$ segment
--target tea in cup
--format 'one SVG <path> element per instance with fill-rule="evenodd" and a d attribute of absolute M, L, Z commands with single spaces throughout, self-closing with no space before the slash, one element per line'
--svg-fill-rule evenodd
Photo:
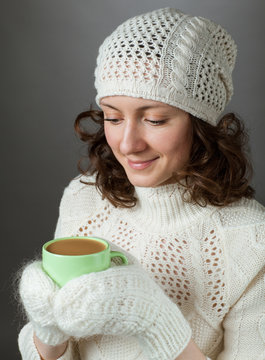
<path fill-rule="evenodd" d="M 42 264 L 43 268 L 48 275 L 61 287 L 67 283 L 68 281 L 72 279 L 88 273 L 102 271 L 108 269 L 111 263 L 111 259 L 115 257 L 120 257 L 124 265 L 128 264 L 128 260 L 126 256 L 120 252 L 116 251 L 111 251 L 109 243 L 104 239 L 96 237 L 66 237 L 52 240 L 44 244 L 42 250 Z"/>

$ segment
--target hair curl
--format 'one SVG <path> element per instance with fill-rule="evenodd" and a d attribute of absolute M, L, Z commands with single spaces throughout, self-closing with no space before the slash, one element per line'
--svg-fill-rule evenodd
<path fill-rule="evenodd" d="M 213 126 L 190 114 L 191 119 L 193 140 L 189 161 L 183 169 L 174 175 L 176 182 L 181 184 L 185 189 L 183 200 L 205 206 L 209 204 L 217 206 L 225 206 L 243 197 L 254 198 L 254 190 L 250 185 L 250 181 L 253 174 L 253 170 L 247 155 L 248 151 L 248 135 L 242 122 L 234 113 L 229 113 L 222 117 L 217 126 Z M 104 121 L 103 112 L 91 109 L 80 113 L 75 120 L 75 130 L 81 140 L 88 145 L 85 158 L 90 160 L 87 165 L 82 164 L 84 158 L 79 159 L 78 168 L 81 174 L 96 174 L 96 180 L 94 184 L 102 194 L 103 198 L 107 198 L 115 207 L 134 207 L 137 200 L 134 196 L 134 186 L 130 183 L 124 170 L 113 154 L 111 149 L 107 143 L 104 132 Z M 87 129 L 83 120 L 90 120 L 99 125 L 99 129 L 95 133 Z M 93 183 L 85 183 L 91 185 Z"/>

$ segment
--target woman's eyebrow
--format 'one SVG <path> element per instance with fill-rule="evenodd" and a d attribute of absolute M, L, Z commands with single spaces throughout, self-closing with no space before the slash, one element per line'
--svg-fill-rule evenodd
<path fill-rule="evenodd" d="M 147 105 L 140 107 L 136 108 L 136 110 L 146 110 L 152 108 L 166 108 L 165 106 L 161 105 Z M 101 105 L 108 107 L 115 110 L 120 111 L 120 110 L 109 104 L 108 104 L 101 102 Z"/>

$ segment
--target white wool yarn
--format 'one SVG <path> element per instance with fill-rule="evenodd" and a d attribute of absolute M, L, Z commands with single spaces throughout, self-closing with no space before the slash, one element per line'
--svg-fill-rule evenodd
<path fill-rule="evenodd" d="M 159 101 L 178 107 L 211 124 L 216 125 L 218 118 L 231 98 L 233 93 L 232 73 L 236 57 L 236 44 L 226 30 L 208 19 L 188 15 L 171 8 L 164 8 L 131 18 L 123 23 L 109 36 L 105 40 L 99 50 L 95 72 L 95 86 L 97 91 L 96 102 L 100 107 L 100 99 L 107 96 L 124 95 Z"/>
<path fill-rule="evenodd" d="M 162 289 L 156 284 L 140 266 L 136 265 L 114 267 L 98 273 L 91 273 L 69 281 L 56 295 L 54 303 L 55 309 L 54 313 L 59 327 L 66 333 L 77 338 L 85 338 L 96 334 L 136 336 L 144 349 L 148 358 L 155 360 L 175 360 L 187 345 L 191 337 L 191 328 L 179 309 L 164 293 Z"/>
<path fill-rule="evenodd" d="M 53 312 L 53 300 L 59 288 L 44 272 L 40 261 L 35 261 L 27 266 L 23 271 L 19 286 L 19 291 L 21 299 L 33 328 L 36 335 L 42 342 L 51 345 L 55 345 L 60 344 L 67 340 L 69 337 L 60 330 L 56 324 Z"/>

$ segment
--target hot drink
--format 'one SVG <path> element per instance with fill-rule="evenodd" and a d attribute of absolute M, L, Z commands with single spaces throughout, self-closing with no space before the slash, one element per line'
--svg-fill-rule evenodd
<path fill-rule="evenodd" d="M 71 238 L 72 239 L 67 239 L 54 242 L 49 245 L 46 249 L 48 251 L 54 254 L 63 255 L 70 255 L 74 256 L 79 255 L 85 255 L 97 253 L 102 251 L 106 249 L 106 245 L 103 243 L 96 240 L 91 239 L 87 239 Z"/>
<path fill-rule="evenodd" d="M 128 260 L 125 255 L 117 251 L 111 251 L 109 244 L 106 240 L 96 237 L 67 237 L 63 238 L 58 238 L 50 241 L 44 244 L 42 250 L 42 262 L 43 268 L 46 272 L 60 287 L 65 285 L 70 280 L 79 276 L 93 272 L 103 271 L 107 269 L 111 266 L 111 259 L 117 257 L 121 258 L 123 264 L 128 264 Z"/>

